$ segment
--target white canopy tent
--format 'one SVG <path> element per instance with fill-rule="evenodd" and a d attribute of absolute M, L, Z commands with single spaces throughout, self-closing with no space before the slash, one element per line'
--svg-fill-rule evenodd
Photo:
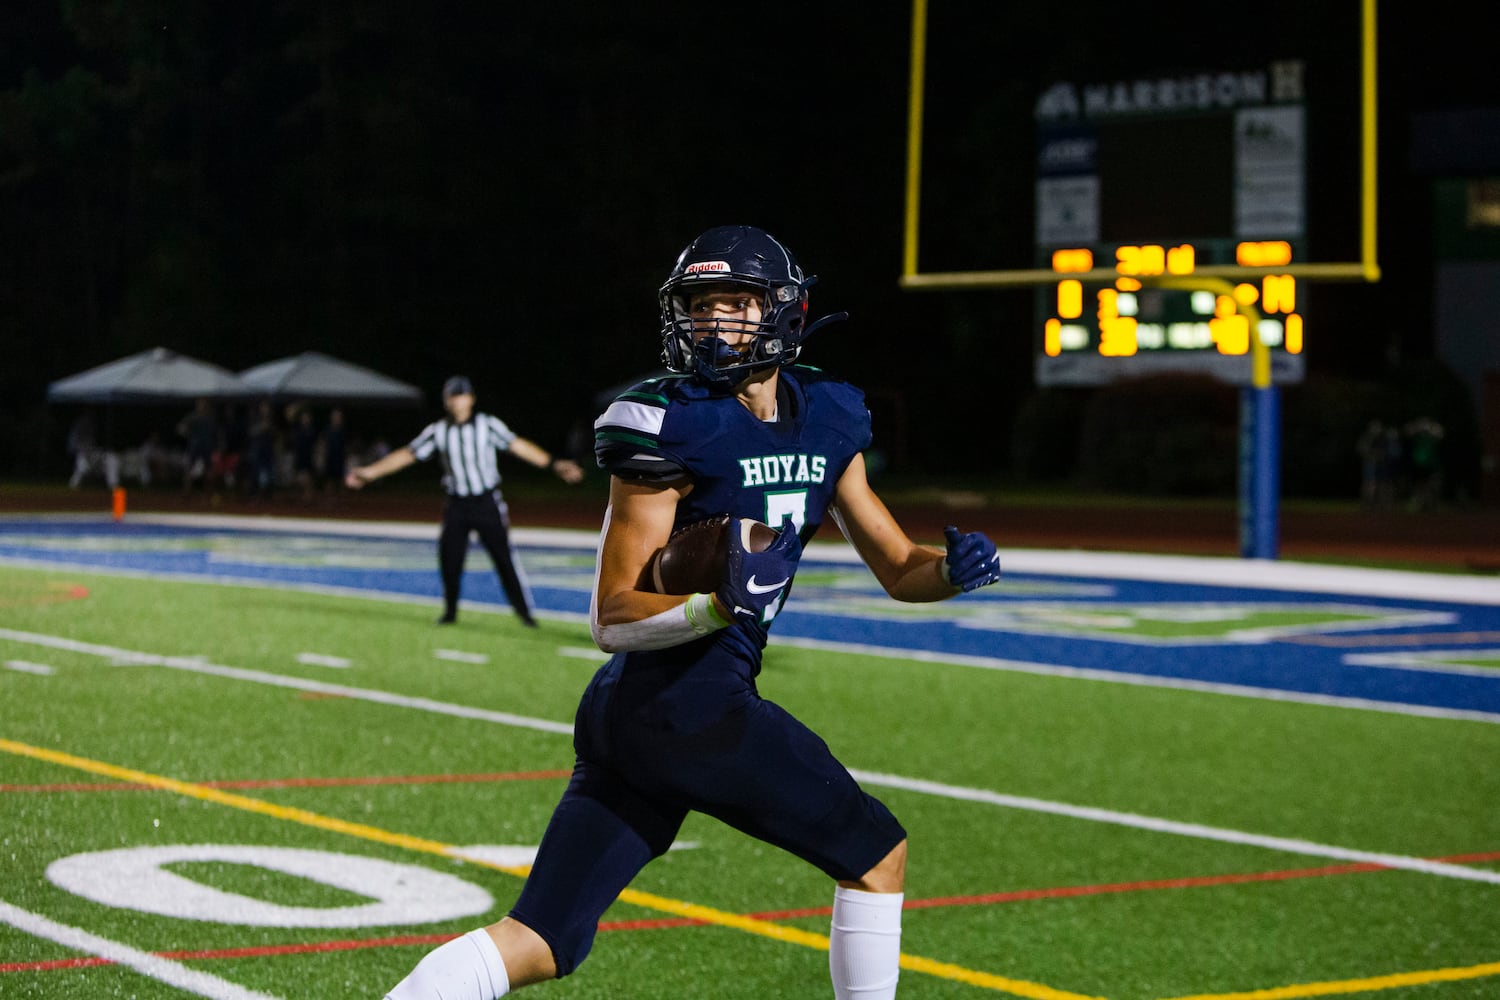
<path fill-rule="evenodd" d="M 162 347 L 157 347 L 51 382 L 47 391 L 47 401 L 57 403 L 106 404 L 129 403 L 162 403 L 200 398 L 223 399 L 244 399 L 252 393 L 233 372 L 214 364 L 174 352 Z"/>
<path fill-rule="evenodd" d="M 420 405 L 424 395 L 417 387 L 355 364 L 314 351 L 307 352 L 271 361 L 240 372 L 238 378 L 251 395 L 271 399 L 356 403 L 375 405 Z"/>

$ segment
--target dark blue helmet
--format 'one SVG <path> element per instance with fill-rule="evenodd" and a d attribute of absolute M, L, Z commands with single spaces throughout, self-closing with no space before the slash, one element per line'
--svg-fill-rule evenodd
<path fill-rule="evenodd" d="M 746 225 L 713 228 L 694 239 L 681 253 L 659 294 L 663 343 L 663 360 L 670 371 L 693 375 L 713 384 L 736 385 L 753 372 L 794 363 L 811 329 L 807 324 L 808 289 L 816 279 L 805 277 L 793 254 L 769 233 Z M 692 294 L 718 289 L 752 291 L 760 301 L 759 320 L 700 319 L 696 326 L 687 308 Z M 752 334 L 750 342 L 732 346 L 720 334 Z"/>

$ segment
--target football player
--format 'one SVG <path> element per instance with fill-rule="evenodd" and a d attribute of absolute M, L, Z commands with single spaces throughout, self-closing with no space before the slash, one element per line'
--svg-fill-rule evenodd
<path fill-rule="evenodd" d="M 847 383 L 796 362 L 816 323 L 808 323 L 808 289 L 812 285 L 786 247 L 762 229 L 733 226 L 711 229 L 684 249 L 659 293 L 664 359 L 672 376 L 643 382 L 619 396 L 595 422 L 597 461 L 612 476 L 591 610 L 593 638 L 610 656 L 582 696 L 575 723 L 576 768 L 549 825 L 524 888 L 507 918 L 436 948 L 388 995 L 391 1000 L 489 1000 L 524 985 L 571 974 L 590 951 L 599 917 L 644 866 L 668 849 L 689 810 L 703 812 L 808 861 L 835 880 L 829 967 L 836 999 L 883 1000 L 896 995 L 907 834 L 888 808 L 863 790 L 818 736 L 756 690 L 768 628 L 790 592 L 804 540 L 830 515 L 886 591 L 900 602 L 940 601 L 999 579 L 997 548 L 985 535 L 946 530 L 946 551 L 915 545 L 868 484 L 862 451 L 871 444 L 870 420 L 861 392 Z M 724 513 L 731 516 L 726 578 L 713 594 L 667 595 L 651 591 L 647 563 L 678 528 Z M 744 549 L 738 520 L 755 519 L 780 528 L 779 538 L 761 553 Z"/>

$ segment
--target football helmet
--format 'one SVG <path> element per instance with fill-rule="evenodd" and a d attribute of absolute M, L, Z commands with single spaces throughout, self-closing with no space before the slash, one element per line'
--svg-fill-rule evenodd
<path fill-rule="evenodd" d="M 807 325 L 808 290 L 817 279 L 806 277 L 791 252 L 767 232 L 750 226 L 728 226 L 711 229 L 697 237 L 683 250 L 658 294 L 662 326 L 663 360 L 670 372 L 693 375 L 711 384 L 732 387 L 754 372 L 795 362 L 810 332 L 824 321 Z M 762 300 L 759 320 L 725 318 L 694 321 L 689 312 L 689 300 L 694 293 L 717 287 L 752 290 Z M 752 334 L 748 343 L 733 346 L 718 334 Z M 824 319 L 845 318 L 843 313 Z"/>

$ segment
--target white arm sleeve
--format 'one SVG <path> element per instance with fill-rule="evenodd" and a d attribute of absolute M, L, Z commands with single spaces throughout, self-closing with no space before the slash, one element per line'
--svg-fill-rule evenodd
<path fill-rule="evenodd" d="M 608 653 L 662 649 L 688 642 L 724 627 L 727 623 L 722 622 L 713 608 L 710 594 L 695 594 L 683 605 L 669 609 L 642 620 L 605 626 L 598 623 L 597 615 L 591 614 L 591 629 L 594 640 L 601 650 Z"/>

